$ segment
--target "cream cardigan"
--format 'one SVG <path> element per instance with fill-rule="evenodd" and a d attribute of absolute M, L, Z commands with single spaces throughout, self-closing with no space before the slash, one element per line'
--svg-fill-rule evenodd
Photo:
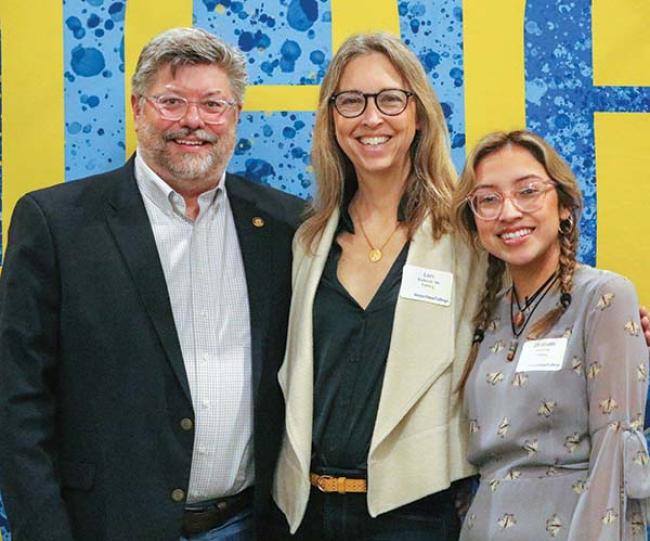
<path fill-rule="evenodd" d="M 469 351 L 473 329 L 471 323 L 485 275 L 485 266 L 455 234 L 448 234 L 433 242 L 430 222 L 426 221 L 413 236 L 406 264 L 453 273 L 452 305 L 448 307 L 399 297 L 397 303 L 383 385 L 368 458 L 368 485 L 367 502 L 370 515 L 375 516 L 447 488 L 452 481 L 475 473 L 465 459 L 468 431 L 462 415 L 459 395 L 452 393 Z M 311 455 L 313 401 L 313 301 L 338 223 L 339 215 L 337 210 L 330 218 L 315 246 L 315 253 L 310 253 L 294 239 L 293 288 L 286 355 L 278 376 L 286 403 L 286 425 L 273 488 L 274 499 L 287 518 L 292 534 L 296 531 L 303 517 L 310 493 L 309 472 Z"/>

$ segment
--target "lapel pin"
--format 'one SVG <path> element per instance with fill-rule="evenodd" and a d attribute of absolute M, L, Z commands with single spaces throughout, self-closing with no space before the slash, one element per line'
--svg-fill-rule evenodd
<path fill-rule="evenodd" d="M 265 224 L 264 219 L 258 216 L 254 216 L 251 221 L 254 227 L 260 228 L 264 226 Z"/>

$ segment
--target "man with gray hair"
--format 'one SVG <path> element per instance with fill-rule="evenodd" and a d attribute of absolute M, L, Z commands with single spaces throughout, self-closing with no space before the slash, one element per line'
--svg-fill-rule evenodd
<path fill-rule="evenodd" d="M 236 144 L 236 130 L 246 85 L 245 60 L 241 53 L 201 29 L 175 28 L 157 36 L 143 48 L 133 79 L 132 104 L 138 142 L 137 152 L 122 169 L 25 195 L 13 214 L 0 288 L 0 484 L 14 540 L 87 541 L 119 540 L 154 541 L 249 539 L 272 537 L 265 529 L 272 508 L 270 485 L 282 431 L 284 410 L 276 376 L 284 351 L 290 292 L 291 240 L 303 207 L 301 200 L 224 172 Z"/>

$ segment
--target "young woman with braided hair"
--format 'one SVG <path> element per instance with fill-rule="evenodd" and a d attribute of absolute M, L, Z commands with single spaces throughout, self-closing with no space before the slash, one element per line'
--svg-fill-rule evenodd
<path fill-rule="evenodd" d="M 646 539 L 646 509 L 650 492 L 650 464 L 642 430 L 647 392 L 648 354 L 637 310 L 638 302 L 633 285 L 619 275 L 576 263 L 581 196 L 575 177 L 559 155 L 539 136 L 525 131 L 487 135 L 470 154 L 455 194 L 456 226 L 489 253 L 487 283 L 475 319 L 474 343 L 459 387 L 470 423 L 469 461 L 480 469 L 481 483 L 463 526 L 461 540 L 561 540 L 609 541 Z"/>

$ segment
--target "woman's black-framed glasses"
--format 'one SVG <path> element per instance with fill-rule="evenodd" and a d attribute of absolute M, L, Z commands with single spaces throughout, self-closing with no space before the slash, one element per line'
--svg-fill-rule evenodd
<path fill-rule="evenodd" d="M 363 93 L 359 91 L 344 91 L 332 95 L 329 100 L 334 106 L 338 113 L 345 118 L 354 118 L 363 114 L 367 107 L 368 98 L 373 98 L 377 109 L 383 114 L 389 116 L 396 116 L 402 113 L 407 107 L 409 98 L 416 95 L 412 92 L 401 89 L 385 89 L 377 93 Z"/>

